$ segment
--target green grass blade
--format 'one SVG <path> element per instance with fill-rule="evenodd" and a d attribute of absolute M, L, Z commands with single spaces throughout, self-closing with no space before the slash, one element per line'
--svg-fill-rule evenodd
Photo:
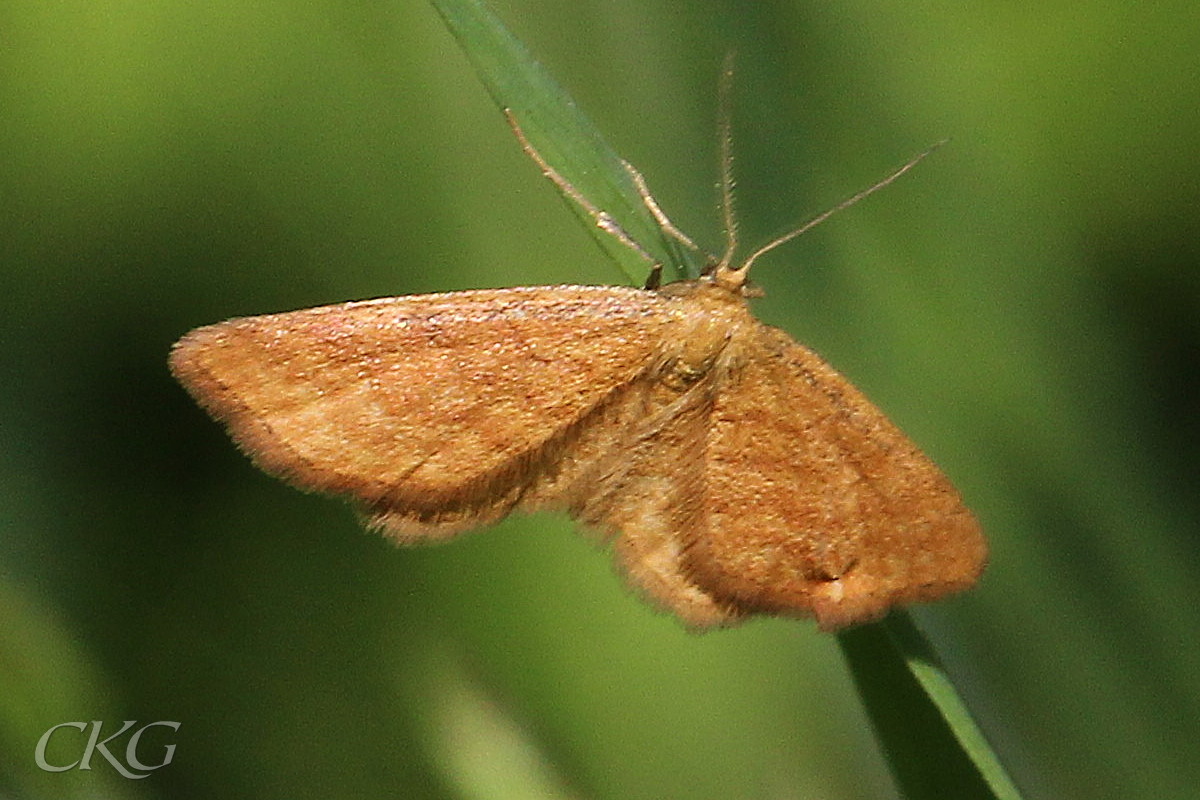
<path fill-rule="evenodd" d="M 639 243 L 663 267 L 668 276 L 689 277 L 697 274 L 702 261 L 663 234 L 638 194 L 637 189 L 619 157 L 577 105 L 488 8 L 478 0 L 431 0 L 468 56 L 498 106 L 511 109 L 529 140 L 550 165 L 598 208 L 610 214 L 630 237 Z M 588 214 L 572 201 L 571 205 L 603 248 L 634 283 L 644 282 L 650 264 L 597 226 Z"/>
<path fill-rule="evenodd" d="M 906 612 L 896 611 L 882 622 L 851 629 L 838 634 L 838 640 L 897 783 L 909 799 L 934 798 L 1020 800 L 1021 795 L 970 714 L 930 644 Z"/>

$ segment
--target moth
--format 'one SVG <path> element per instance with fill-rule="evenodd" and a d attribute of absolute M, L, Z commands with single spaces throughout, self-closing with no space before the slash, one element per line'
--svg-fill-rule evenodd
<path fill-rule="evenodd" d="M 514 511 L 560 510 L 611 543 L 626 579 L 646 598 L 696 629 L 729 625 L 755 614 L 813 617 L 823 631 L 875 620 L 897 604 L 932 600 L 973 586 L 984 567 L 987 547 L 978 524 L 941 471 L 842 375 L 783 331 L 758 322 L 750 309 L 747 276 L 754 260 L 905 173 L 924 153 L 884 180 L 736 264 L 727 134 L 721 139 L 727 250 L 697 278 L 661 285 L 661 266 L 653 265 L 646 286 L 541 286 L 384 298 L 231 320 L 193 330 L 176 343 L 169 358 L 173 375 L 261 468 L 305 490 L 342 494 L 363 507 L 372 525 L 402 545 L 437 541 L 496 522 Z M 541 157 L 509 114 L 521 145 L 551 180 L 601 227 L 652 261 L 606 212 L 595 207 Z M 638 171 L 625 164 L 645 204 L 666 233 L 689 248 L 699 250 L 662 212 Z"/>

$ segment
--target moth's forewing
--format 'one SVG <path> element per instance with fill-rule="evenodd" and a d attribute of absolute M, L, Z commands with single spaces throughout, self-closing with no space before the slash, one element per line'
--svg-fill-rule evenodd
<path fill-rule="evenodd" d="M 204 408 L 227 425 L 234 439 L 261 467 L 306 489 L 345 494 L 365 505 L 384 526 L 403 537 L 446 534 L 493 519 L 508 511 L 535 474 L 557 466 L 545 462 L 557 438 L 617 390 L 641 376 L 653 360 L 669 316 L 656 294 L 625 287 L 527 287 L 523 288 L 388 298 L 233 320 L 192 331 L 177 344 L 171 356 L 172 371 Z"/>
<path fill-rule="evenodd" d="M 743 368 L 720 388 L 708 432 L 707 493 L 708 524 L 701 536 L 688 540 L 688 565 L 698 583 L 714 595 L 750 611 L 815 616 L 822 628 L 829 629 L 879 618 L 895 603 L 931 600 L 974 584 L 986 561 L 986 545 L 976 521 L 942 472 L 845 378 L 782 332 L 760 324 Z"/>

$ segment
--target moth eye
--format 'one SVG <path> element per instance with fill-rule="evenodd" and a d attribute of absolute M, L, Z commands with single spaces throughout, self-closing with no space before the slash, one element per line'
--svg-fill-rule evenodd
<path fill-rule="evenodd" d="M 711 369 L 711 363 L 691 364 L 679 358 L 666 365 L 660 379 L 663 384 L 674 391 L 681 392 L 685 391 L 703 378 Z"/>

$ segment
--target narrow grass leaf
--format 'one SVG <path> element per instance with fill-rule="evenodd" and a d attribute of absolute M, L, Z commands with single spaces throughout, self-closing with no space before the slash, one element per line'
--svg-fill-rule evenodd
<path fill-rule="evenodd" d="M 639 195 L 620 158 L 574 101 L 503 25 L 499 19 L 479 0 L 430 0 L 468 56 L 497 105 L 511 110 L 527 137 L 543 158 L 583 195 L 608 214 L 670 274 L 680 278 L 698 275 L 701 260 L 664 235 Z M 598 242 L 633 283 L 644 282 L 650 264 L 598 227 L 582 209 L 571 201 L 570 206 L 581 217 Z"/>
<path fill-rule="evenodd" d="M 895 611 L 884 621 L 847 630 L 838 634 L 838 640 L 894 776 L 904 795 L 911 800 L 953 797 L 957 800 L 1020 800 L 1022 796 L 976 724 L 930 644 L 905 611 Z"/>

